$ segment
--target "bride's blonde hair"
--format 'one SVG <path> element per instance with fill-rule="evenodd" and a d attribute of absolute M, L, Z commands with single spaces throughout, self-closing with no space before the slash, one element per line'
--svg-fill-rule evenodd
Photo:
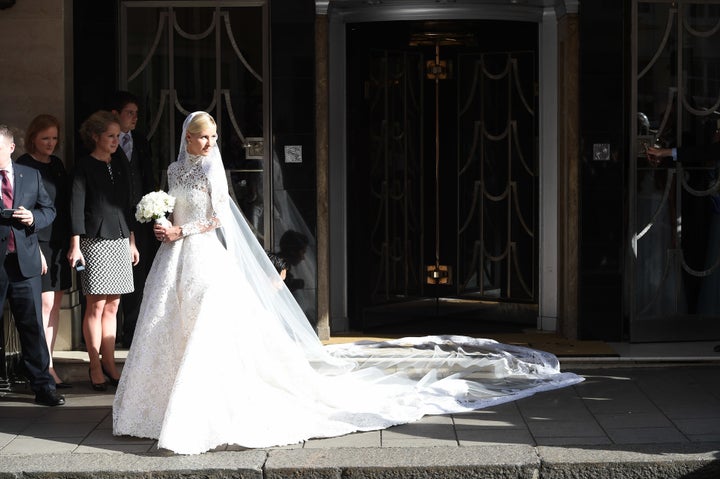
<path fill-rule="evenodd" d="M 194 134 L 199 134 L 202 130 L 212 126 L 216 127 L 216 123 L 213 117 L 209 114 L 205 112 L 201 112 L 193 116 L 188 124 L 186 129 L 187 133 Z"/>

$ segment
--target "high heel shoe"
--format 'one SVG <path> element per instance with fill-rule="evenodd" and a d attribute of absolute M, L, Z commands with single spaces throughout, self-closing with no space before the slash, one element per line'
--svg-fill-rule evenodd
<path fill-rule="evenodd" d="M 107 384 L 106 382 L 98 383 L 94 383 L 92 379 L 91 369 L 89 367 L 88 372 L 89 376 L 91 385 L 93 390 L 98 391 L 106 391 L 107 389 Z"/>
<path fill-rule="evenodd" d="M 119 382 L 119 379 L 116 379 L 111 376 L 105 368 L 101 363 L 101 368 L 103 373 L 107 378 L 109 383 L 114 386 L 118 386 Z"/>

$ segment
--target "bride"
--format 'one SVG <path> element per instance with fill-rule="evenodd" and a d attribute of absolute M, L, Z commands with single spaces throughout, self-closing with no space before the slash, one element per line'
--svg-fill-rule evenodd
<path fill-rule="evenodd" d="M 537 392 L 567 386 L 583 380 L 580 376 L 559 371 L 557 359 L 551 354 L 481 339 L 455 336 L 440 336 L 323 346 L 228 194 L 228 188 L 219 149 L 214 118 L 204 112 L 194 112 L 185 119 L 178 159 L 168 167 L 169 194 L 176 198 L 170 226 L 155 225 L 155 236 L 162 242 L 147 280 L 137 328 L 122 374 L 113 404 L 113 434 L 158 439 L 158 446 L 182 454 L 202 453 L 225 443 L 249 447 L 268 447 L 296 443 L 311 438 L 338 436 L 356 431 L 375 430 L 420 419 L 423 415 L 464 412 L 525 397 Z"/>

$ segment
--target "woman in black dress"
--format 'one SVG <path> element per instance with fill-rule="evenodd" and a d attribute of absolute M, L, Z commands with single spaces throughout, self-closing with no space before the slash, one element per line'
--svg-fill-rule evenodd
<path fill-rule="evenodd" d="M 52 358 L 58 327 L 61 303 L 64 291 L 71 287 L 71 273 L 66 258 L 70 230 L 69 201 L 69 182 L 67 172 L 61 159 L 54 155 L 59 143 L 60 127 L 59 121 L 53 115 L 41 114 L 33 119 L 27 129 L 25 136 L 25 153 L 16 160 L 17 163 L 32 167 L 40 171 L 45 188 L 53 201 L 56 209 L 56 217 L 51 225 L 37 232 L 41 252 L 43 269 L 42 282 L 42 317 L 50 358 L 49 372 L 54 379 L 58 388 L 71 387 L 68 383 L 63 382 L 54 370 Z"/>
<path fill-rule="evenodd" d="M 93 390 L 106 390 L 105 376 L 112 385 L 117 385 L 119 377 L 114 358 L 117 326 L 116 318 L 121 295 L 134 291 L 132 266 L 138 263 L 139 257 L 132 230 L 135 224 L 130 195 L 129 175 L 124 162 L 112 157 L 119 145 L 120 127 L 117 116 L 107 111 L 98 111 L 93 114 L 81 125 L 80 132 L 83 141 L 91 153 L 79 159 L 76 163 L 73 176 L 70 207 L 71 215 L 71 228 L 70 249 L 67 257 L 71 265 L 83 264 L 85 268 L 80 274 L 81 286 L 86 299 L 86 310 L 83 322 L 83 332 L 90 362 L 89 375 Z"/>

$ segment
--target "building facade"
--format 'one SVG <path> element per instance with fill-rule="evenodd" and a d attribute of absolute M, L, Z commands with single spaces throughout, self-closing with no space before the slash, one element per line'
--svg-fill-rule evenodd
<path fill-rule="evenodd" d="M 289 286 L 322 338 L 338 334 L 473 334 L 540 329 L 571 338 L 628 341 L 720 338 L 717 272 L 720 265 L 715 228 L 716 171 L 714 162 L 685 165 L 669 161 L 654 169 L 645 160 L 646 145 L 699 146 L 711 142 L 720 118 L 720 1 L 633 1 L 612 3 L 545 0 L 494 2 L 479 0 L 169 0 L 165 1 L 17 0 L 0 9 L 0 36 L 7 47 L 0 52 L 0 121 L 22 130 L 37 113 L 52 113 L 66 124 L 60 154 L 70 169 L 78 152 L 77 127 L 90 113 L 105 106 L 107 95 L 118 89 L 130 90 L 142 100 L 139 127 L 149 136 L 160 174 L 175 157 L 181 120 L 190 111 L 205 109 L 218 119 L 221 146 L 231 192 L 266 248 L 284 253 L 291 261 Z M 58 349 L 81 348 L 79 293 L 67 294 Z"/>

